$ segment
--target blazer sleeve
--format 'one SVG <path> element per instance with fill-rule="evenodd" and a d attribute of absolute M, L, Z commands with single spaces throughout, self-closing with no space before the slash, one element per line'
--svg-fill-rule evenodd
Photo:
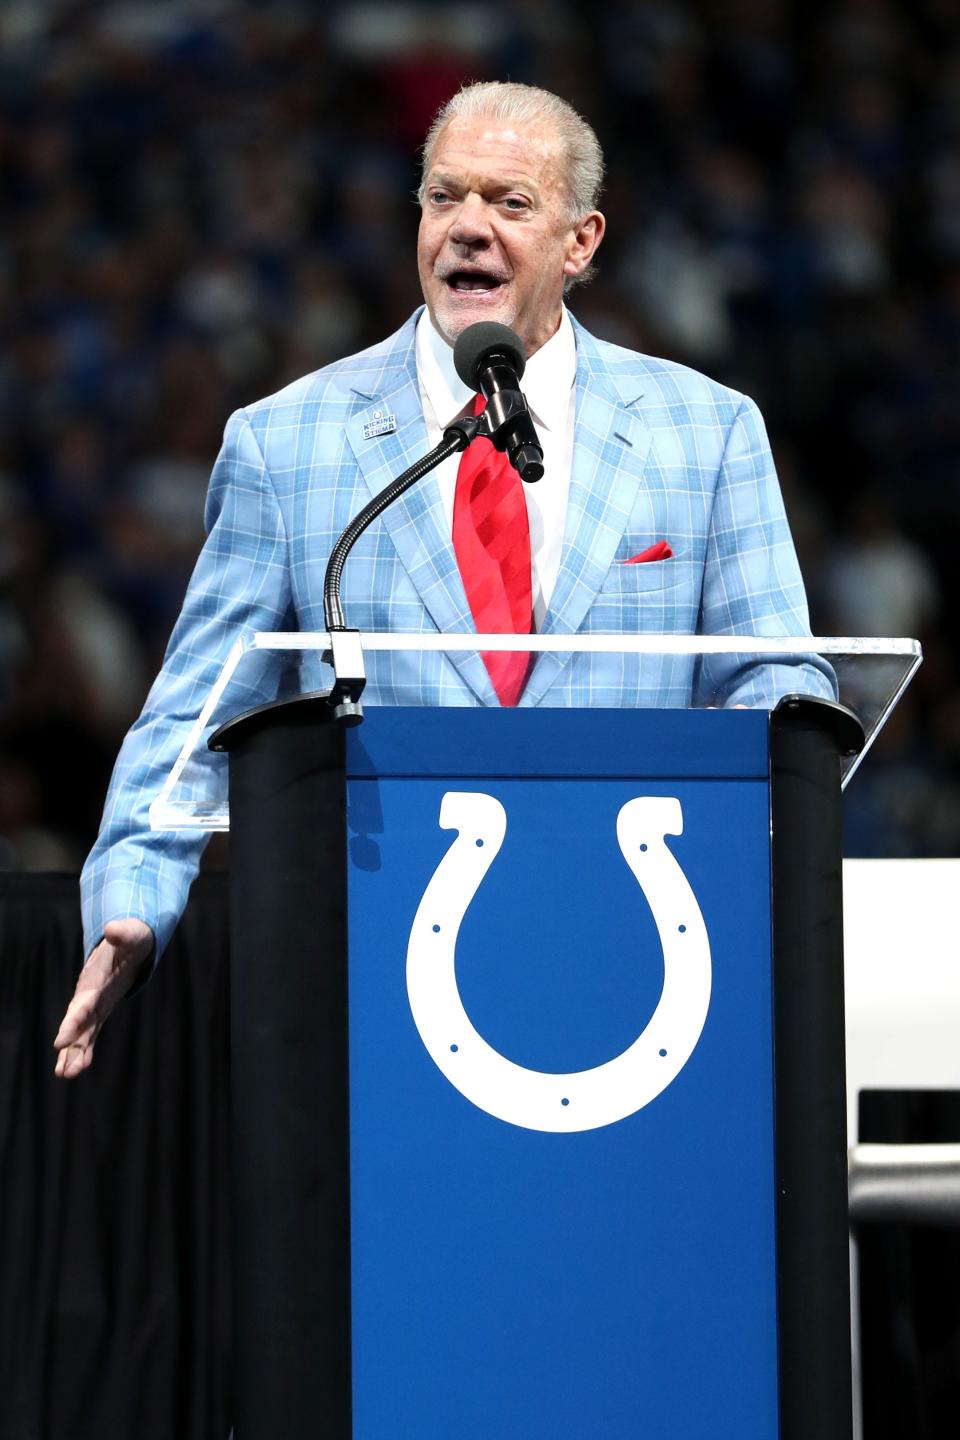
<path fill-rule="evenodd" d="M 743 396 L 727 435 L 718 475 L 706 552 L 699 627 L 701 633 L 719 635 L 748 634 L 767 637 L 810 635 L 810 626 L 805 592 L 765 426 L 756 404 Z M 703 662 L 700 685 L 702 703 L 772 707 L 783 694 L 798 692 L 835 700 L 837 683 L 830 667 L 816 655 L 805 654 L 792 663 L 771 665 L 746 654 L 740 658 L 720 657 Z"/>
<path fill-rule="evenodd" d="M 206 539 L 193 574 L 159 674 L 120 751 L 109 788 L 100 833 L 80 877 L 86 955 L 98 942 L 108 921 L 131 916 L 150 924 L 156 938 L 155 959 L 162 953 L 180 917 L 207 838 L 203 833 L 150 831 L 148 809 L 174 763 L 239 633 L 288 628 L 291 604 L 287 543 L 282 512 L 258 442 L 245 411 L 231 417 L 212 473 L 205 512 Z M 273 697 L 274 683 L 270 657 L 256 652 L 243 658 L 229 691 L 231 713 Z M 226 791 L 226 757 L 207 752 L 204 739 L 181 794 L 212 799 Z"/>

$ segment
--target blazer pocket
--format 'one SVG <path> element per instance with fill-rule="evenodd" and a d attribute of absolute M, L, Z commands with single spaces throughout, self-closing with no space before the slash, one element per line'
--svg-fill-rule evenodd
<path fill-rule="evenodd" d="M 603 595 L 628 597 L 648 594 L 652 596 L 664 595 L 680 586 L 690 583 L 694 568 L 693 562 L 675 557 L 663 560 L 635 563 L 616 562 L 610 567 L 599 593 Z"/>
<path fill-rule="evenodd" d="M 611 633 L 692 633 L 695 628 L 699 605 L 701 581 L 698 565 L 694 562 L 674 559 L 640 564 L 614 564 L 608 572 L 587 613 L 582 628 L 588 631 Z"/>

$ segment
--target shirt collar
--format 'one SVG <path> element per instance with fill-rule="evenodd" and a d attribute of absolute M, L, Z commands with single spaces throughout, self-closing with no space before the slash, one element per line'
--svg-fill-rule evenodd
<path fill-rule="evenodd" d="M 570 391 L 574 384 L 576 372 L 576 341 L 569 314 L 564 305 L 558 330 L 527 362 L 521 384 L 534 420 L 548 430 L 559 430 L 566 419 Z M 474 393 L 461 381 L 454 368 L 452 348 L 435 329 L 425 308 L 417 324 L 416 337 L 416 360 L 420 382 L 441 426 L 450 422 L 471 403 Z"/>

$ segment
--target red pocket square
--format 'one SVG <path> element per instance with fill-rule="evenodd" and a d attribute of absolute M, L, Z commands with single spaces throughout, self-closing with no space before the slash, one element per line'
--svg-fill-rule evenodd
<path fill-rule="evenodd" d="M 673 552 L 667 540 L 660 540 L 645 550 L 630 558 L 622 563 L 631 564 L 664 560 L 673 557 Z"/>

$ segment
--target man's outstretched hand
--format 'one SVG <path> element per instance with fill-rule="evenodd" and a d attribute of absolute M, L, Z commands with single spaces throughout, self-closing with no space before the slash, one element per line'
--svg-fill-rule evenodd
<path fill-rule="evenodd" d="M 118 1002 L 128 993 L 142 973 L 143 967 L 153 951 L 154 936 L 149 926 L 137 919 L 112 920 L 105 926 L 104 937 L 88 957 L 80 974 L 75 991 L 54 1042 L 54 1048 L 59 1051 L 54 1073 L 61 1078 L 73 1078 L 83 1072 L 92 1062 L 94 1045 L 101 1028 Z"/>

